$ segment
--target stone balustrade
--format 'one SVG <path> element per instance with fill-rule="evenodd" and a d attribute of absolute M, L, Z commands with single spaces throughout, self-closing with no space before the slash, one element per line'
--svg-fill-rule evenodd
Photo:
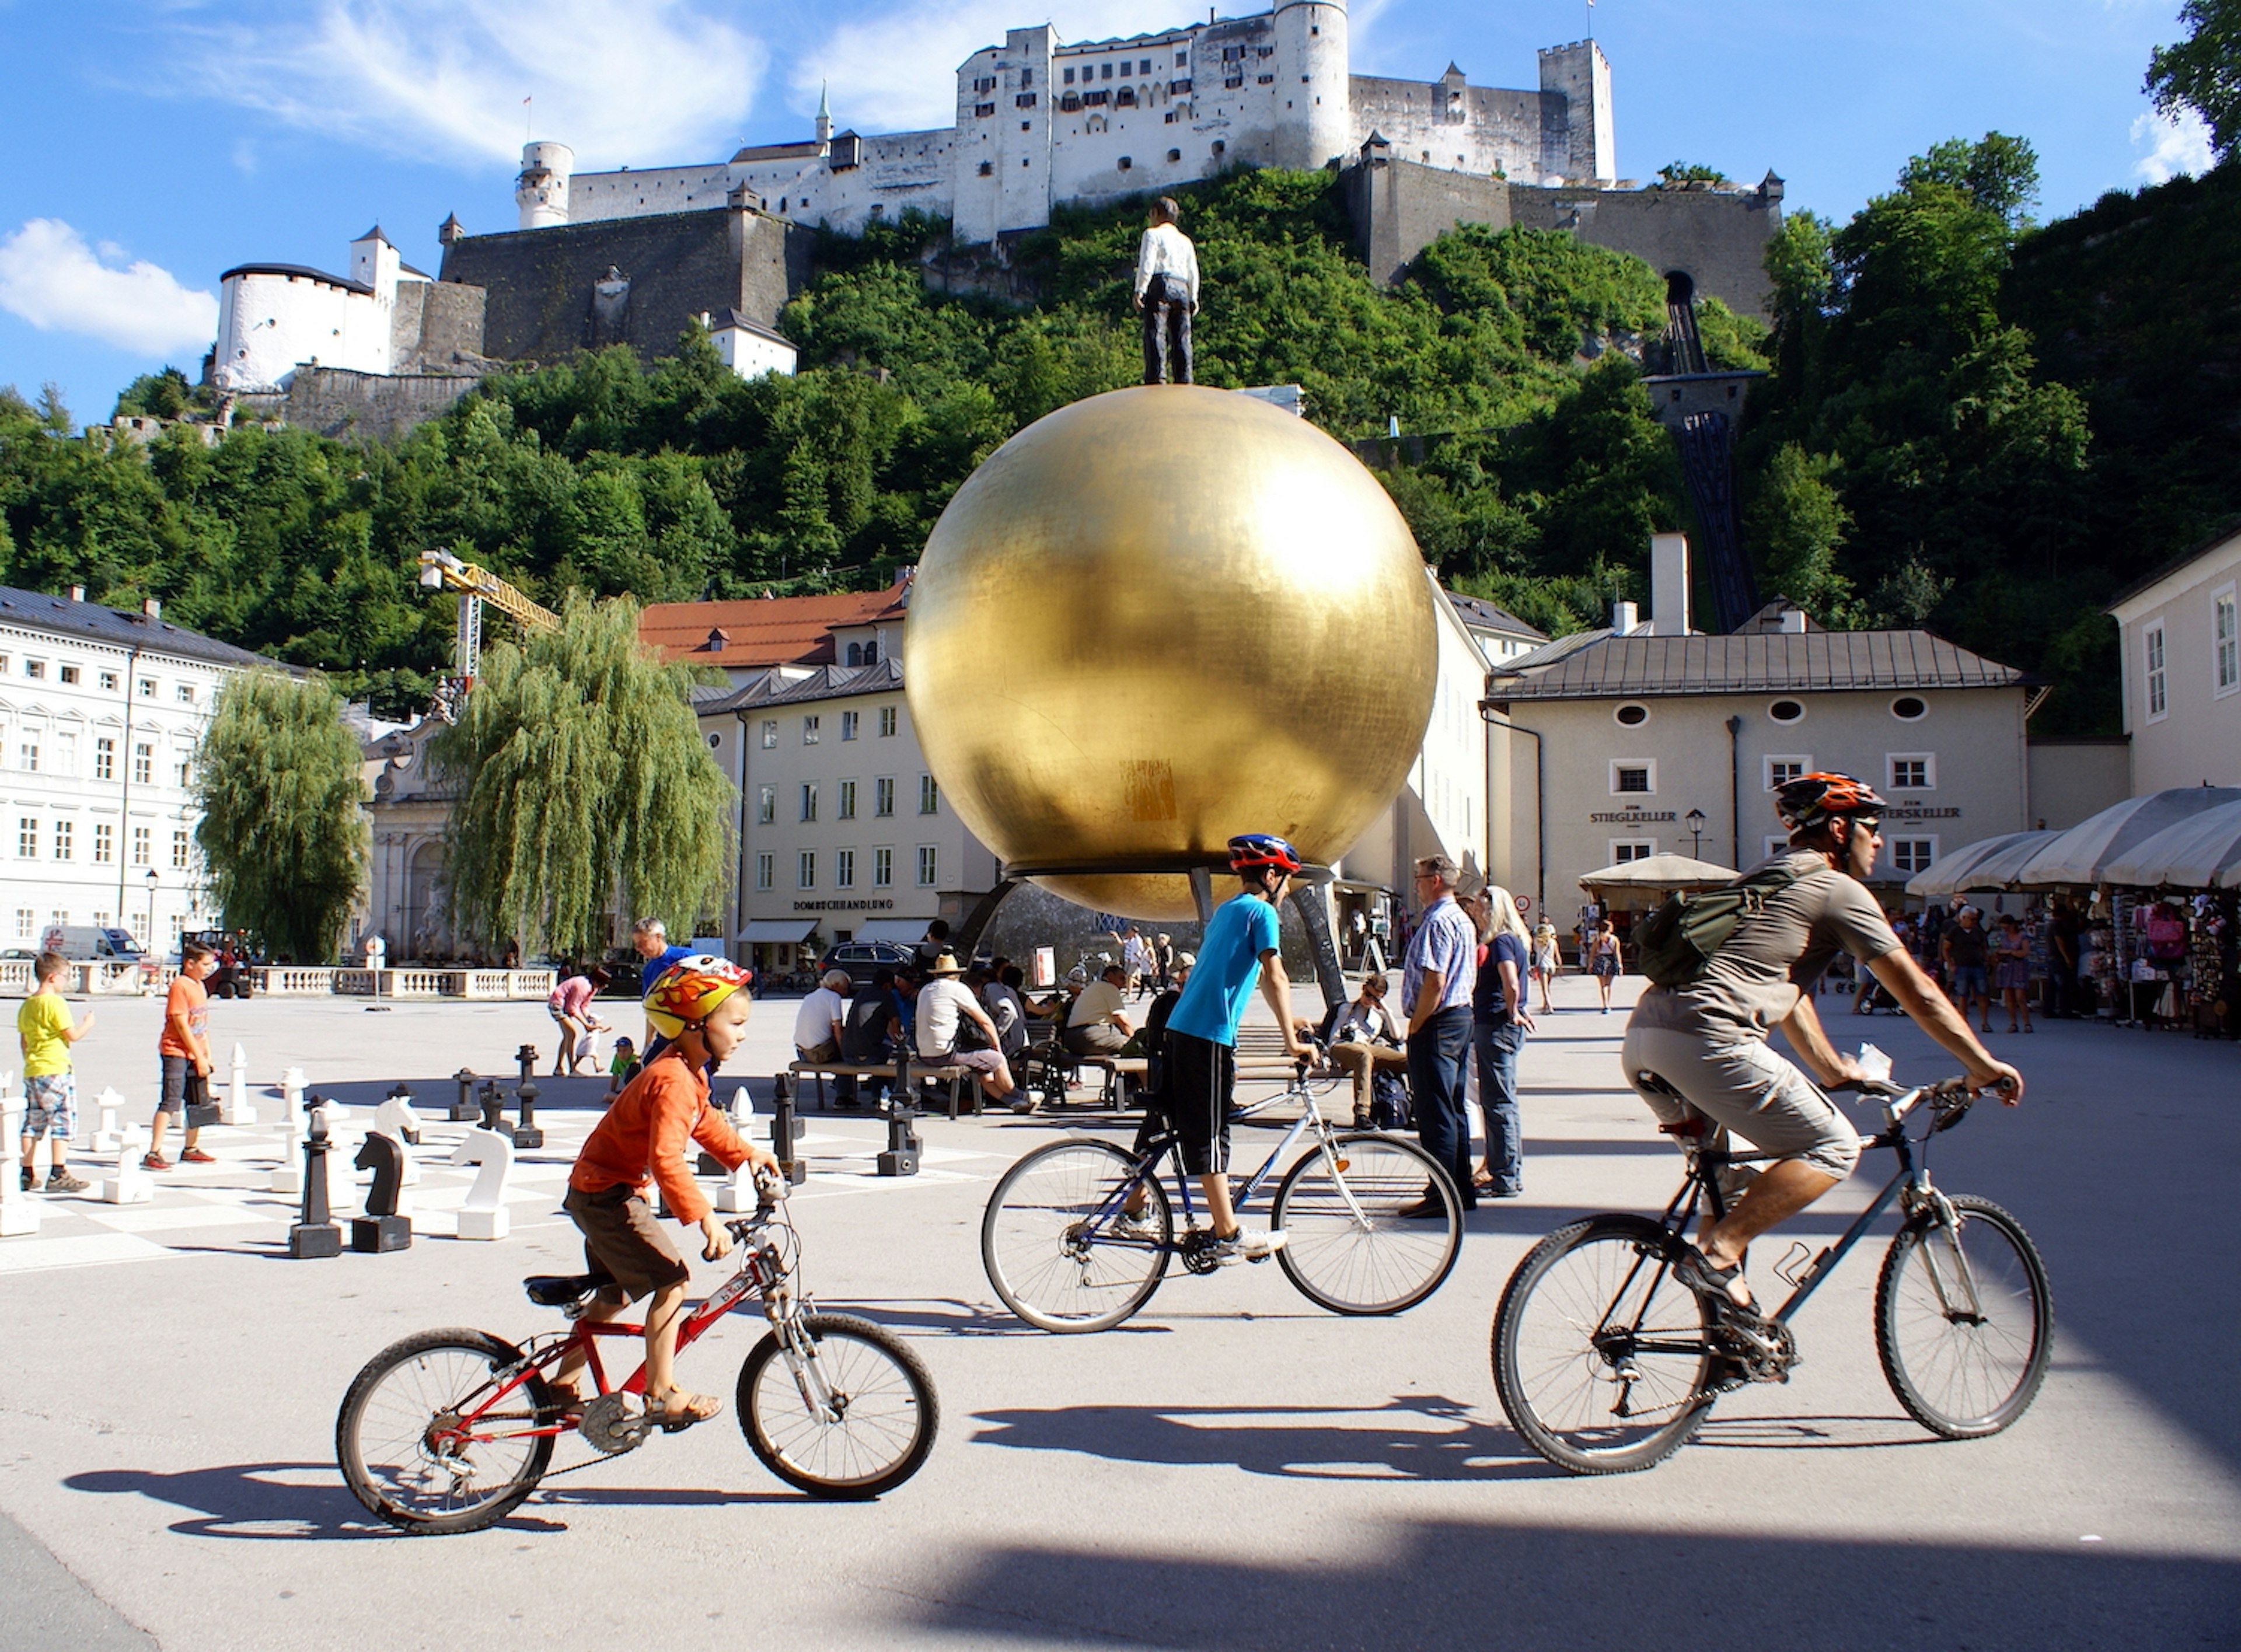
<path fill-rule="evenodd" d="M 430 1000 L 518 1001 L 546 1000 L 558 984 L 556 972 L 549 968 L 520 970 L 432 968 L 370 969 L 274 966 L 251 967 L 244 973 L 255 994 L 287 998 L 346 996 Z M 73 996 L 136 995 L 164 992 L 178 973 L 177 966 L 139 962 L 71 962 L 64 990 Z M 33 966 L 29 960 L 0 960 L 0 998 L 25 998 L 34 990 Z"/>

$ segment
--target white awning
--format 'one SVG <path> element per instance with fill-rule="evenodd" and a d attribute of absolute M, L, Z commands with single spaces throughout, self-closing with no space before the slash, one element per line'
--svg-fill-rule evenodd
<path fill-rule="evenodd" d="M 752 944 L 790 943 L 799 944 L 818 928 L 818 920 L 813 918 L 751 920 L 739 937 L 743 942 Z"/>
<path fill-rule="evenodd" d="M 917 919 L 872 918 L 861 921 L 853 930 L 852 939 L 860 941 L 889 941 L 913 945 L 924 936 L 929 920 Z"/>

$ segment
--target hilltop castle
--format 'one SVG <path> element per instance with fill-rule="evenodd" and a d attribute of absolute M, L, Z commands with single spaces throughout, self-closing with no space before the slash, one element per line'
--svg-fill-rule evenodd
<path fill-rule="evenodd" d="M 1356 154 L 1375 134 L 1400 158 L 1445 171 L 1549 185 L 1592 185 L 1615 179 L 1609 66 L 1592 39 L 1541 51 L 1537 91 L 1470 87 L 1455 66 L 1432 83 L 1355 76 L 1349 71 L 1348 17 L 1342 0 L 1277 0 L 1272 11 L 1117 40 L 1062 44 L 1048 26 L 1008 30 L 1004 44 L 976 52 L 956 70 L 956 120 L 952 127 L 866 137 L 833 130 L 829 109 L 820 107 L 813 139 L 740 149 L 727 163 L 579 174 L 565 143 L 529 144 L 516 193 L 521 230 L 744 205 L 794 222 L 860 234 L 866 224 L 913 208 L 952 220 L 959 241 L 977 244 L 1047 224 L 1054 204 L 1100 202 L 1171 188 L 1243 165 L 1311 170 Z"/>

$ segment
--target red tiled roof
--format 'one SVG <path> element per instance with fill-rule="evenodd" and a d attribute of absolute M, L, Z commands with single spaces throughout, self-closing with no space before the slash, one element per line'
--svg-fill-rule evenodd
<path fill-rule="evenodd" d="M 901 619 L 904 612 L 903 585 L 880 592 L 651 605 L 641 612 L 639 639 L 672 659 L 728 668 L 749 668 L 783 665 L 817 665 L 834 661 L 831 629 Z"/>

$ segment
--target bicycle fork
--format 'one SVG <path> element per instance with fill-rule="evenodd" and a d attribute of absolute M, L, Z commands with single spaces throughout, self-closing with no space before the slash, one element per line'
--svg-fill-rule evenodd
<path fill-rule="evenodd" d="M 814 1345 L 802 1329 L 799 1318 L 789 1312 L 783 1318 L 774 1313 L 772 1321 L 778 1335 L 779 1350 L 807 1410 L 816 1421 L 827 1426 L 839 1423 L 846 1402 L 833 1395 L 826 1381 Z"/>
<path fill-rule="evenodd" d="M 1918 1249 L 1943 1318 L 1951 1322 L 1979 1327 L 1985 1322 L 1982 1302 L 1961 1239 L 1959 1217 L 1950 1200 L 1926 1184 L 1911 1201 L 1917 1212 L 1926 1208 L 1931 1217 Z M 1931 1242 L 1932 1235 L 1942 1236 L 1950 1252 L 1945 1266 L 1951 1273 L 1950 1285 Z"/>

